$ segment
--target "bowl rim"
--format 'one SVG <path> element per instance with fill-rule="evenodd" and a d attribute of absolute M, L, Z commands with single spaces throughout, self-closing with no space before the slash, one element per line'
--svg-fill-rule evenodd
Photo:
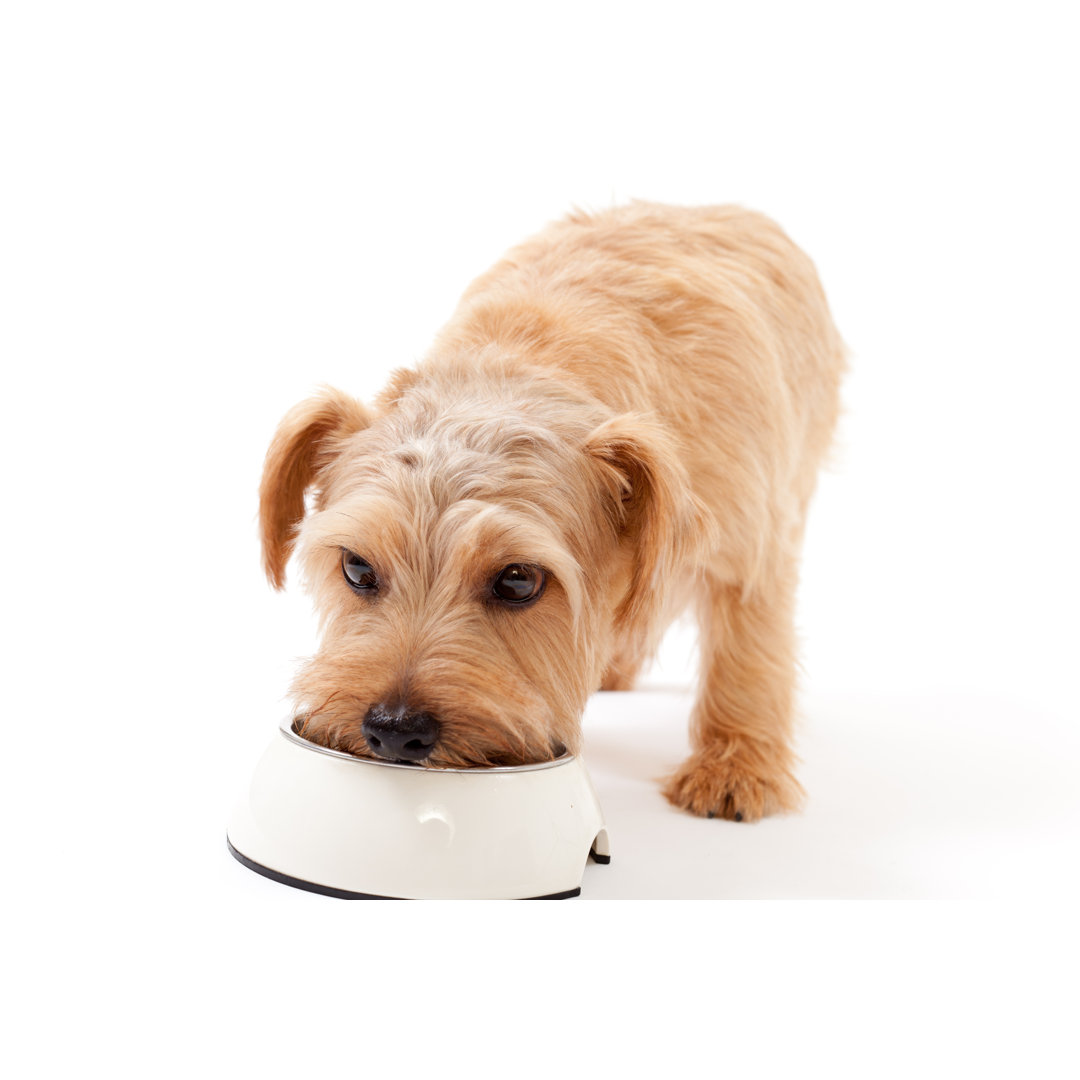
<path fill-rule="evenodd" d="M 323 755 L 355 764 L 405 770 L 416 775 L 466 774 L 473 775 L 508 774 L 545 770 L 567 765 L 575 761 L 575 755 L 568 752 L 553 760 L 514 766 L 434 767 L 425 767 L 415 764 L 365 758 L 319 745 L 306 739 L 295 730 L 294 725 L 300 717 L 286 714 L 279 723 L 279 731 L 286 740 L 306 750 L 317 752 Z"/>

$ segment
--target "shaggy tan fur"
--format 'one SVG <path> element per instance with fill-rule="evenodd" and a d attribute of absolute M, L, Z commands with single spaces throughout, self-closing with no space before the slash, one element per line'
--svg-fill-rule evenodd
<path fill-rule="evenodd" d="M 795 668 L 793 605 L 805 513 L 836 419 L 844 352 L 811 261 L 769 219 L 734 206 L 694 209 L 637 204 L 596 215 L 576 214 L 520 246 L 472 285 L 422 365 L 397 372 L 370 410 L 334 389 L 296 407 L 283 421 L 268 454 L 260 493 L 266 575 L 279 588 L 295 544 L 321 616 L 322 645 L 292 687 L 309 738 L 363 755 L 370 753 L 360 727 L 369 708 L 380 703 L 407 704 L 439 718 L 440 739 L 426 764 L 433 767 L 530 762 L 579 748 L 581 710 L 594 689 L 629 689 L 672 618 L 692 603 L 701 626 L 701 686 L 692 721 L 692 755 L 665 784 L 669 801 L 696 814 L 746 820 L 795 806 L 801 797 L 790 746 Z M 544 567 L 548 587 L 534 604 L 516 609 L 494 599 L 491 581 L 510 563 Z M 378 593 L 358 596 L 342 578 L 342 550 L 362 556 L 378 573 Z"/>

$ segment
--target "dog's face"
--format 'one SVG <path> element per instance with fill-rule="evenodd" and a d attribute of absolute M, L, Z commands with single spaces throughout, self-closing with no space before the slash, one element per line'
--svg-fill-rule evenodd
<path fill-rule="evenodd" d="M 620 632 L 649 617 L 664 556 L 679 544 L 656 518 L 669 493 L 663 465 L 619 419 L 604 421 L 587 408 L 526 393 L 517 405 L 504 391 L 491 397 L 436 386 L 386 394 L 375 413 L 334 391 L 299 406 L 283 421 L 268 455 L 260 497 L 266 573 L 279 588 L 294 542 L 321 617 L 322 644 L 292 684 L 300 730 L 313 740 L 351 753 L 440 766 L 513 765 L 547 760 L 580 747 L 580 715 L 588 694 L 598 687 Z M 305 515 L 305 492 L 315 493 Z"/>

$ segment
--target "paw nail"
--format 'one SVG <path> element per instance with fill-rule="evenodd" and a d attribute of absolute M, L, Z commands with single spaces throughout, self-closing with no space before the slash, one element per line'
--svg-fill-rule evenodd
<path fill-rule="evenodd" d="M 741 812 L 736 812 L 733 819 L 737 822 L 741 822 L 743 820 L 743 816 Z"/>
<path fill-rule="evenodd" d="M 714 811 L 711 810 L 707 812 L 707 818 L 709 819 L 713 819 L 715 815 Z"/>

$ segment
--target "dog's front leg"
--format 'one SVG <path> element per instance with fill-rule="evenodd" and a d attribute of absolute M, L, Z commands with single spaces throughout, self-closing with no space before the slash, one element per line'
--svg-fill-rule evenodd
<path fill-rule="evenodd" d="M 663 792 L 672 804 L 698 815 L 750 822 L 770 813 L 796 808 L 803 792 L 792 772 L 794 757 L 790 747 L 795 669 L 793 615 L 794 574 L 788 580 L 773 583 L 769 590 L 746 595 L 740 587 L 708 581 L 700 608 L 702 664 L 702 684 L 690 726 L 693 752 L 666 784 Z"/>

